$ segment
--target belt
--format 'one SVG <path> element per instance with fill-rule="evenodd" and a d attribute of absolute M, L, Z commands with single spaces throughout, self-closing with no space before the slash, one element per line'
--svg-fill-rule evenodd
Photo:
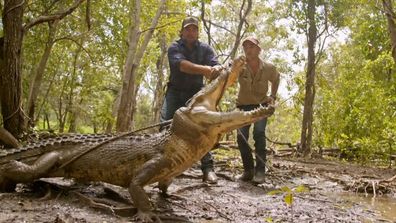
<path fill-rule="evenodd" d="M 203 86 L 193 88 L 181 87 L 180 87 L 169 82 L 168 82 L 167 86 L 169 90 L 170 89 L 177 91 L 189 93 L 195 93 L 199 91 Z"/>

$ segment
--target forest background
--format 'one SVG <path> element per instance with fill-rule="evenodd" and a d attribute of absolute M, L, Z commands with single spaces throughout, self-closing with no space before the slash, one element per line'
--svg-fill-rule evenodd
<path fill-rule="evenodd" d="M 300 152 L 306 155 L 324 148 L 337 148 L 349 158 L 364 162 L 376 160 L 386 161 L 395 152 L 396 130 L 396 81 L 395 74 L 396 48 L 395 0 L 268 0 L 173 0 L 116 0 L 112 1 L 68 0 L 43 1 L 1 0 L 0 45 L 0 96 L 1 106 L 0 125 L 20 140 L 36 132 L 49 131 L 58 133 L 71 132 L 87 133 L 124 132 L 142 128 L 159 122 L 159 114 L 169 73 L 166 50 L 170 43 L 178 38 L 182 19 L 189 15 L 198 17 L 201 21 L 200 40 L 209 43 L 216 51 L 222 63 L 230 60 L 243 53 L 240 46 L 241 40 L 248 35 L 254 35 L 260 39 L 263 50 L 261 57 L 277 66 L 282 79 L 276 114 L 269 119 L 267 135 L 271 141 L 286 142 L 297 145 Z M 238 88 L 234 87 L 226 93 L 221 105 L 223 111 L 235 110 L 235 99 Z"/>

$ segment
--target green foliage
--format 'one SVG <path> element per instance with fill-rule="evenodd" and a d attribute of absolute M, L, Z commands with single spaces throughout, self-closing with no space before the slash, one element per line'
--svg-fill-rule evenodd
<path fill-rule="evenodd" d="M 238 158 L 240 157 L 240 153 L 238 149 L 217 149 L 213 150 L 214 159 L 220 162 L 225 162 L 225 165 L 230 169 L 233 171 L 237 169 L 242 170 L 243 168 L 243 166 L 241 160 Z"/>
<path fill-rule="evenodd" d="M 46 68 L 43 82 L 36 107 L 38 117 L 42 118 L 44 113 L 49 115 L 50 119 L 57 119 L 56 123 L 51 120 L 51 128 L 57 129 L 63 125 L 67 130 L 69 123 L 59 123 L 69 119 L 72 112 L 78 115 L 78 131 L 97 131 L 102 132 L 114 123 L 113 109 L 118 92 L 121 86 L 121 78 L 126 55 L 127 31 L 131 20 L 130 13 L 131 4 L 129 1 L 118 0 L 114 1 L 99 1 L 91 2 L 91 30 L 87 30 L 85 18 L 85 4 L 78 8 L 71 16 L 67 16 L 59 22 L 56 41 Z M 23 55 L 24 59 L 23 67 L 24 79 L 23 85 L 24 97 L 27 98 L 31 75 L 36 68 L 47 40 L 48 26 L 44 23 L 34 27 L 25 35 Z M 25 21 L 31 21 L 45 12 L 51 13 L 70 6 L 73 1 L 64 1 L 59 4 L 52 4 L 48 2 L 36 2 L 28 6 Z M 151 42 L 142 63 L 136 83 L 140 84 L 142 76 L 148 74 L 155 77 L 155 62 L 159 54 L 158 44 Z M 163 16 L 160 22 L 158 32 L 164 32 L 169 43 L 177 36 L 180 28 L 181 15 Z M 157 7 L 157 1 L 142 1 L 142 23 L 141 30 L 146 32 Z M 168 10 L 181 10 L 185 6 L 185 1 L 173 1 L 167 3 Z M 139 97 L 137 103 L 150 104 L 150 97 Z M 144 109 L 142 114 L 144 121 L 150 117 L 150 110 Z M 144 88 L 151 88 L 157 83 L 153 81 Z M 137 125 L 141 125 L 138 120 Z M 40 123 L 39 127 L 43 127 Z"/>
<path fill-rule="evenodd" d="M 301 120 L 299 112 L 294 108 L 290 104 L 290 102 L 286 102 L 279 105 L 275 110 L 275 114 L 268 119 L 268 123 L 267 132 L 266 136 L 273 141 L 282 142 L 288 142 L 295 143 L 299 141 L 300 133 L 300 126 Z"/>
<path fill-rule="evenodd" d="M 350 8 L 355 4 L 354 1 L 344 0 L 329 0 L 327 1 L 316 1 L 316 13 L 315 17 L 318 30 L 325 29 L 333 28 L 337 28 L 344 27 L 348 20 L 347 13 Z M 293 26 L 299 34 L 307 33 L 307 19 L 308 6 L 308 2 L 305 0 L 290 0 L 285 4 L 288 5 L 288 15 L 292 17 Z"/>
<path fill-rule="evenodd" d="M 290 188 L 286 186 L 282 187 L 279 189 L 268 192 L 268 195 L 283 195 L 284 200 L 285 204 L 286 204 L 291 207 L 293 205 L 294 199 L 294 194 L 297 193 L 304 193 L 309 192 L 309 189 L 307 188 L 303 185 L 299 185 L 299 186 L 293 189 L 290 189 Z"/>
<path fill-rule="evenodd" d="M 395 139 L 394 127 L 395 123 L 395 66 L 391 53 L 391 46 L 388 34 L 386 18 L 381 10 L 382 5 L 378 2 L 362 1 L 317 1 L 316 17 L 319 33 L 325 28 L 330 26 L 334 29 L 347 27 L 346 31 L 349 35 L 346 42 L 340 41 L 334 44 L 329 44 L 322 56 L 324 60 L 317 63 L 316 72 L 314 118 L 314 146 L 329 147 L 337 147 L 342 149 L 348 158 L 356 158 L 362 162 L 379 158 L 385 159 L 389 153 L 393 151 Z M 302 34 L 307 32 L 306 15 L 307 1 L 297 1 L 291 0 L 285 2 L 288 7 L 285 14 L 291 16 L 292 30 Z M 299 90 L 294 96 L 294 112 L 299 113 L 304 98 L 305 80 L 305 73 L 298 73 L 293 79 Z M 306 62 L 305 51 L 297 47 L 294 52 L 295 63 Z M 324 17 L 325 10 L 330 14 Z"/>
<path fill-rule="evenodd" d="M 367 59 L 374 60 L 378 57 L 381 52 L 390 50 L 390 40 L 388 34 L 386 21 L 384 20 L 384 16 L 379 10 L 375 10 L 365 7 L 360 8 L 360 13 L 365 13 L 366 15 L 361 17 L 357 15 L 352 22 L 352 28 L 354 31 L 351 36 L 353 40 L 356 45 Z"/>
<path fill-rule="evenodd" d="M 363 162 L 374 159 L 377 154 L 384 154 L 386 151 L 380 142 L 385 141 L 389 141 L 394 142 L 394 125 L 395 97 L 392 91 L 392 86 L 395 82 L 389 82 L 388 76 L 394 66 L 393 60 L 388 52 L 383 52 L 374 60 L 365 60 L 359 55 L 359 51 L 348 49 L 356 49 L 351 46 L 346 46 L 345 48 L 339 49 L 334 53 L 332 58 L 334 73 L 328 76 L 321 86 L 319 94 L 320 102 L 317 109 L 317 114 L 318 120 L 316 125 L 320 130 L 322 136 L 321 141 L 325 146 L 334 147 L 340 147 L 349 158 L 357 158 Z M 334 67 L 335 63 L 338 67 Z"/>

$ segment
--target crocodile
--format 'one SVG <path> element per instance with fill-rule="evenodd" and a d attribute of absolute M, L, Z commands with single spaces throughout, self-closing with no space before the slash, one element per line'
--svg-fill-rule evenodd
<path fill-rule="evenodd" d="M 28 183 L 40 178 L 59 177 L 72 178 L 79 182 L 101 181 L 120 186 L 128 189 L 132 201 L 137 210 L 137 218 L 145 222 L 156 221 L 160 219 L 154 213 L 148 197 L 144 190 L 144 186 L 158 182 L 158 186 L 164 193 L 174 177 L 179 175 L 198 161 L 217 143 L 220 135 L 274 114 L 274 105 L 262 106 L 252 111 L 245 112 L 237 110 L 226 112 L 217 112 L 217 105 L 223 94 L 225 89 L 234 84 L 245 65 L 245 57 L 241 56 L 230 63 L 223 66 L 219 76 L 194 95 L 187 105 L 177 110 L 168 129 L 154 134 L 130 135 L 70 135 L 44 140 L 22 147 L 12 149 L 0 153 L 0 191 L 14 191 L 16 183 Z"/>

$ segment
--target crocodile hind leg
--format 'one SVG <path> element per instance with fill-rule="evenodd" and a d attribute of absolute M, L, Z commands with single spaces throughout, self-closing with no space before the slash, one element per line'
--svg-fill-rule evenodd
<path fill-rule="evenodd" d="M 14 160 L 9 161 L 9 163 L 5 164 L 3 168 L 2 167 L 2 172 L 0 178 L 0 184 L 3 177 L 5 184 L 7 184 L 7 182 L 24 183 L 30 182 L 41 177 L 45 177 L 48 173 L 54 166 L 59 159 L 59 154 L 56 152 L 51 152 L 43 155 L 39 158 L 31 165 L 30 165 Z"/>

